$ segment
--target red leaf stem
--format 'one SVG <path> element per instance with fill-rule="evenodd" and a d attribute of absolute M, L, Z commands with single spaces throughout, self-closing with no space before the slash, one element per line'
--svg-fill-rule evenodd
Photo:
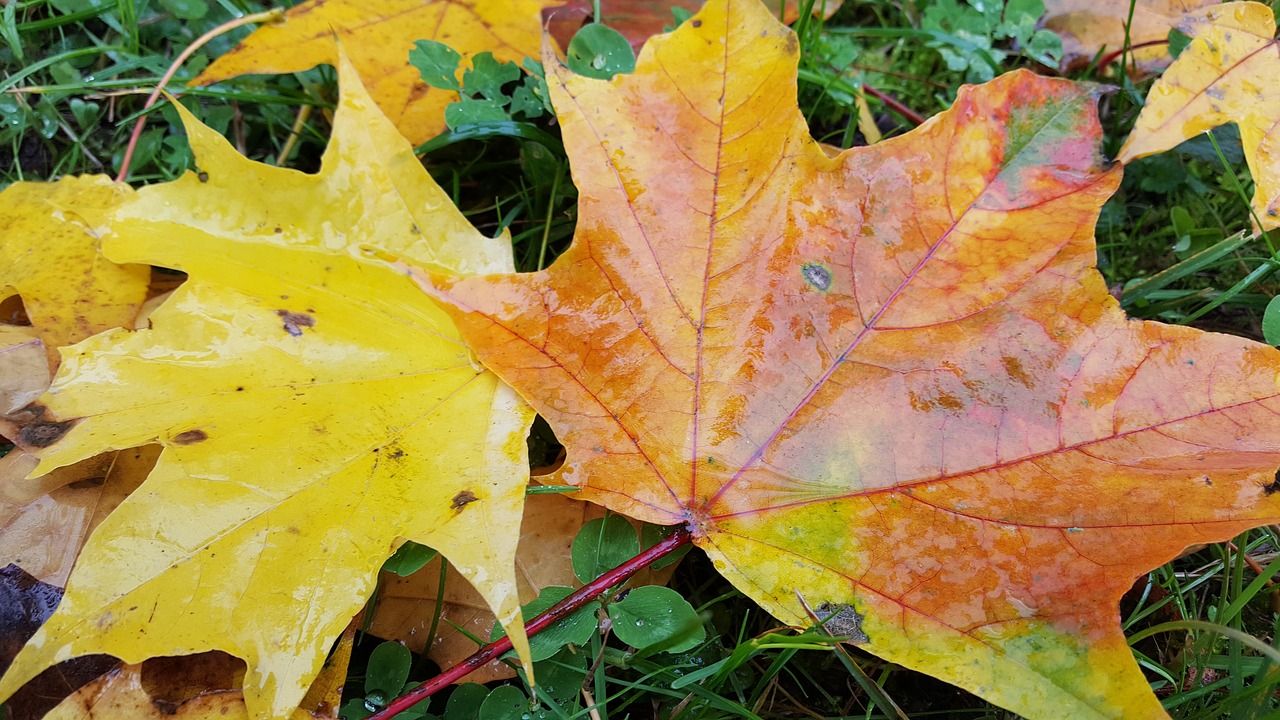
<path fill-rule="evenodd" d="M 680 527 L 663 540 L 584 586 L 540 614 L 526 624 L 526 633 L 531 637 L 552 624 L 568 616 L 598 597 L 605 591 L 625 581 L 644 568 L 691 541 L 692 536 L 686 528 Z M 479 649 L 468 658 L 411 691 L 393 700 L 385 707 L 367 718 L 367 720 L 387 720 L 483 666 L 512 648 L 511 640 L 505 636 Z"/>
<path fill-rule="evenodd" d="M 1097 64 L 1097 68 L 1104 69 L 1121 57 L 1126 51 L 1130 51 L 1146 47 L 1167 44 L 1168 41 L 1164 39 L 1159 39 L 1134 44 L 1114 51 L 1102 57 Z"/>
<path fill-rule="evenodd" d="M 917 126 L 924 123 L 926 119 L 923 116 L 892 96 L 865 83 L 861 86 L 865 92 L 878 99 L 888 107 L 896 112 L 903 117 Z"/>

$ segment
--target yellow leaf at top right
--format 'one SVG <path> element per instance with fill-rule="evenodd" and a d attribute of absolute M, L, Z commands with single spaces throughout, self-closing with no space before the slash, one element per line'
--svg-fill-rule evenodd
<path fill-rule="evenodd" d="M 1203 19 L 1179 24 L 1178 29 L 1194 39 L 1155 84 L 1130 136 L 1117 157 L 1124 164 L 1135 159 L 1162 152 L 1198 134 L 1230 122 L 1238 123 L 1245 158 L 1256 185 L 1252 205 L 1259 225 L 1265 230 L 1280 228 L 1280 82 L 1280 48 L 1275 39 L 1276 25 L 1274 13 L 1268 6 L 1254 2 L 1225 3 Z"/>

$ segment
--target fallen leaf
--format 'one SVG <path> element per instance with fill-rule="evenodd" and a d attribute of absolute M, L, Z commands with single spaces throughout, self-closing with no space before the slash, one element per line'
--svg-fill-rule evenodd
<path fill-rule="evenodd" d="M 37 331 L 32 327 L 0 325 L 0 419 L 32 402 L 46 391 L 52 378 L 44 346 Z M 0 435 L 12 430 L 4 424 L 0 423 Z"/>
<path fill-rule="evenodd" d="M 50 355 L 51 361 L 56 363 L 57 349 L 108 329 L 128 326 L 145 298 L 150 271 L 145 265 L 120 266 L 103 259 L 99 248 L 107 214 L 133 197 L 133 190 L 104 176 L 67 177 L 53 183 L 17 182 L 0 191 L 0 239 L 0 300 L 15 292 L 21 296 L 27 315 Z"/>
<path fill-rule="evenodd" d="M 546 482 L 579 486 L 579 496 L 648 522 L 687 525 L 722 574 L 785 623 L 808 624 L 801 601 L 859 621 L 870 653 L 947 680 L 1028 718 L 1165 718 L 1121 633 L 1116 602 L 1135 579 L 1194 542 L 1215 541 L 1280 517 L 1273 476 L 1280 461 L 1280 352 L 1245 339 L 1126 319 L 1095 269 L 1093 227 L 1122 173 L 1101 155 L 1094 87 L 1017 72 L 962 91 L 953 107 L 910 133 L 830 158 L 815 144 L 795 103 L 798 42 L 754 0 L 716 0 L 673 34 L 647 43 L 633 75 L 600 81 L 577 77 L 545 58 L 580 201 L 577 234 L 569 250 L 544 272 L 461 278 L 432 274 L 424 287 L 455 306 L 454 317 L 483 360 L 534 404 L 569 451 L 566 464 Z"/>
<path fill-rule="evenodd" d="M 20 410 L 28 406 L 48 389 L 57 361 L 50 357 L 36 330 L 30 326 L 0 325 L 0 438 L 16 437 L 22 421 Z"/>
<path fill-rule="evenodd" d="M 607 0 L 601 3 L 601 22 L 616 30 L 629 40 L 637 52 L 650 37 L 663 33 L 667 28 L 675 26 L 674 7 L 695 13 L 702 5 L 704 0 Z M 567 47 L 574 34 L 594 15 L 595 0 L 569 0 L 561 7 L 548 7 L 542 11 L 543 20 L 552 36 L 562 48 Z M 800 17 L 799 3 L 794 0 L 766 0 L 765 5 L 775 17 L 781 16 L 788 25 Z M 816 13 L 828 18 L 840 8 L 843 0 L 819 0 L 812 5 Z"/>
<path fill-rule="evenodd" d="M 451 667 L 475 652 L 480 646 L 454 626 L 460 627 L 477 637 L 487 639 L 496 619 L 483 600 L 453 568 L 448 568 L 444 586 L 444 605 L 435 637 L 429 634 L 435 617 L 440 584 L 438 557 L 414 574 L 404 577 L 385 572 L 369 631 L 378 637 L 400 641 L 413 651 L 425 654 L 441 667 Z M 516 560 L 516 568 L 522 604 L 533 601 L 541 588 L 552 586 L 581 586 L 574 574 L 570 554 L 574 537 L 587 521 L 604 516 L 605 510 L 599 505 L 578 501 L 562 494 L 540 494 L 527 497 Z M 481 683 L 515 677 L 516 673 L 505 663 L 497 662 L 486 666 L 464 678 L 465 682 Z M 632 586 L 667 583 L 675 567 L 656 571 L 645 568 L 631 582 Z"/>
<path fill-rule="evenodd" d="M 104 651 L 132 664 L 154 656 L 221 650 L 246 660 L 245 697 L 252 717 L 288 717 L 298 706 L 334 640 L 372 592 L 376 571 L 402 537 L 436 547 L 457 566 L 524 645 L 513 564 L 517 537 L 508 531 L 519 519 L 528 475 L 525 439 L 533 414 L 497 377 L 476 365 L 449 318 L 383 255 L 441 270 L 476 272 L 513 271 L 509 237 L 488 238 L 472 229 L 360 86 L 354 68 L 344 60 L 338 72 L 343 92 L 330 144 L 316 176 L 249 162 L 214 132 L 180 109 L 199 169 L 172 183 L 148 187 L 112 217 L 105 251 L 115 261 L 154 264 L 185 270 L 190 277 L 150 318 L 150 330 L 105 332 L 66 350 L 62 368 L 43 404 L 48 418 L 26 424 L 19 436 L 41 460 L 37 475 L 107 450 L 158 441 L 166 446 L 153 473 L 100 525 L 83 550 L 60 605 L 0 681 L 1 699 L 42 669 L 71 656 Z"/>
<path fill-rule="evenodd" d="M 445 131 L 444 108 L 459 97 L 456 93 L 428 87 L 407 58 L 416 40 L 429 39 L 445 43 L 461 54 L 465 61 L 479 52 L 490 51 L 499 62 L 519 62 L 526 56 L 536 57 L 541 46 L 540 11 L 563 0 L 310 0 L 288 10 L 282 23 L 261 27 L 230 52 L 215 61 L 191 82 L 195 85 L 209 84 L 247 73 L 286 73 L 305 70 L 322 63 L 335 64 L 335 35 L 341 41 L 368 90 L 381 109 L 410 141 L 417 145 Z"/>
<path fill-rule="evenodd" d="M 132 492 L 139 486 L 153 467 L 160 452 L 159 446 L 150 446 L 107 453 L 56 469 L 39 477 L 27 478 L 39 463 L 36 457 L 17 448 L 0 459 L 0 565 L 14 563 L 42 581 L 58 587 L 64 587 L 77 557 L 92 531 Z"/>
<path fill-rule="evenodd" d="M 1157 80 L 1118 159 L 1123 163 L 1167 150 L 1194 136 L 1232 121 L 1238 124 L 1246 162 L 1256 183 L 1252 205 L 1262 229 L 1280 228 L 1280 131 L 1276 119 L 1280 117 L 1280 46 L 1275 39 L 1275 15 L 1269 6 L 1253 2 L 1236 2 L 1216 6 L 1210 18 L 1181 24 L 1178 28 L 1194 38 L 1176 62 Z"/>
<path fill-rule="evenodd" d="M 1165 42 L 1171 29 L 1188 20 L 1214 13 L 1219 0 L 1136 0 L 1132 5 L 1132 21 L 1130 25 L 1130 2 L 1100 2 L 1088 0 L 1044 0 L 1045 11 L 1040 20 L 1040 26 L 1057 34 L 1063 41 L 1062 70 L 1085 67 L 1101 52 L 1118 52 L 1125 48 L 1127 23 L 1130 48 L 1129 62 L 1145 73 L 1158 72 L 1170 63 L 1171 58 Z"/>

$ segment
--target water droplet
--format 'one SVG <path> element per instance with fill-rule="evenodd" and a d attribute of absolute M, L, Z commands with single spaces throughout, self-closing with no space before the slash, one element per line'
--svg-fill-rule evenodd
<path fill-rule="evenodd" d="M 641 627 L 645 624 L 643 619 L 638 619 L 634 622 L 637 627 Z"/>

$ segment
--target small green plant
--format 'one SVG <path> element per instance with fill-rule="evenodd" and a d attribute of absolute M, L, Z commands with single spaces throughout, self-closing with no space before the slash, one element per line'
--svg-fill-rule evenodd
<path fill-rule="evenodd" d="M 921 27 L 933 35 L 928 44 L 940 53 L 950 70 L 964 73 L 968 82 L 985 82 L 1001 72 L 1006 59 L 1018 52 L 1007 48 L 1011 41 L 1026 56 L 1045 65 L 1056 66 L 1062 55 L 1062 43 L 1058 36 L 1049 31 L 1036 29 L 1036 21 L 1045 11 L 1043 0 L 1010 0 L 1006 3 L 990 0 L 937 0 L 925 9 Z"/>
<path fill-rule="evenodd" d="M 472 58 L 471 67 L 465 70 L 460 82 L 457 77 L 462 55 L 445 44 L 430 40 L 419 40 L 409 54 L 409 62 L 418 69 L 424 81 L 430 86 L 460 93 L 460 99 L 448 105 L 445 112 L 445 122 L 452 131 L 467 125 L 535 119 L 552 110 L 540 65 L 526 58 L 523 69 L 514 62 L 498 62 L 490 52 L 481 52 Z"/>
<path fill-rule="evenodd" d="M 610 79 L 616 74 L 627 74 L 634 70 L 636 58 L 633 49 L 627 39 L 617 31 L 603 24 L 591 23 L 580 29 L 574 36 L 569 44 L 566 55 L 568 67 L 577 74 L 599 79 Z"/>
<path fill-rule="evenodd" d="M 412 662 L 412 653 L 404 646 L 395 642 L 384 642 L 376 646 L 369 658 L 366 668 L 363 686 L 364 696 L 350 699 L 341 706 L 340 717 L 344 720 L 362 720 L 382 708 L 392 699 L 416 687 L 419 683 L 406 683 Z M 428 701 L 424 701 L 398 715 L 405 720 L 425 720 L 435 717 L 427 714 Z"/>

